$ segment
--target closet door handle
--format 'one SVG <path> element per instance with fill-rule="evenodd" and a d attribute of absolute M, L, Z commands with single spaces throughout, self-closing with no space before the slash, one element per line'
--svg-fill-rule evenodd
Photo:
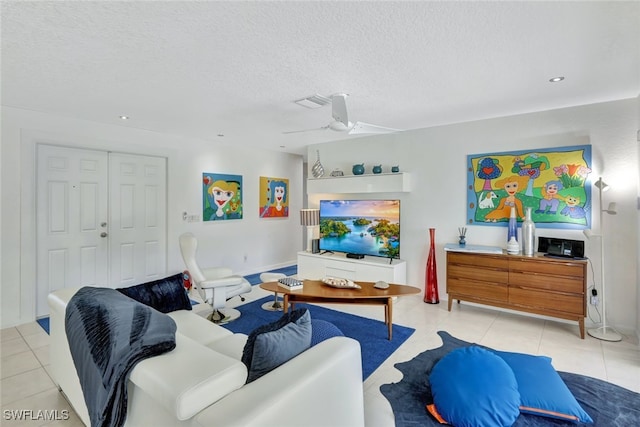
<path fill-rule="evenodd" d="M 105 238 L 108 236 L 108 233 L 104 232 L 103 231 L 100 235 L 100 237 Z"/>

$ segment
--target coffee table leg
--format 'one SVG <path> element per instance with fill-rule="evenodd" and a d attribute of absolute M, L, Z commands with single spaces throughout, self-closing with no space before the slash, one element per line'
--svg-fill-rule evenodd
<path fill-rule="evenodd" d="M 289 295 L 285 293 L 283 297 L 284 305 L 283 309 L 283 313 L 287 313 L 288 312 L 289 302 Z"/>
<path fill-rule="evenodd" d="M 388 319 L 386 319 L 388 324 L 388 339 L 392 341 L 392 301 L 393 303 L 392 298 L 388 298 L 386 306 L 386 311 L 388 314 Z"/>

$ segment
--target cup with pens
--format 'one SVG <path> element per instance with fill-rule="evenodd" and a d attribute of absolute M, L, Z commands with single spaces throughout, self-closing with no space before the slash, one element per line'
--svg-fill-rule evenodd
<path fill-rule="evenodd" d="M 466 240 L 465 240 L 467 228 L 465 227 L 460 227 L 458 228 L 459 236 L 459 244 L 460 246 L 464 246 L 466 244 Z"/>

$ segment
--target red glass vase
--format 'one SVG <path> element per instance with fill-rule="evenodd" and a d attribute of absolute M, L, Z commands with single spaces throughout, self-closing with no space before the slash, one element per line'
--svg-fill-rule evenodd
<path fill-rule="evenodd" d="M 436 304 L 439 303 L 436 262 L 435 245 L 435 228 L 429 228 L 430 240 L 430 248 L 426 267 L 425 280 L 425 286 L 424 303 Z"/>

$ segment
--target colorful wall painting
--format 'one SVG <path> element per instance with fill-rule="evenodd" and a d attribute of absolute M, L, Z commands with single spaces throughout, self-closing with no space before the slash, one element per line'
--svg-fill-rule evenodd
<path fill-rule="evenodd" d="M 289 213 L 289 202 L 288 198 L 289 188 L 289 180 L 281 178 L 260 177 L 259 189 L 259 212 L 260 218 L 273 217 L 288 217 Z"/>
<path fill-rule="evenodd" d="M 242 175 L 233 175 L 210 173 L 203 173 L 203 221 L 242 219 L 243 215 L 242 194 Z"/>
<path fill-rule="evenodd" d="M 467 192 L 467 224 L 505 226 L 508 222 L 512 205 L 516 209 L 518 221 L 523 221 L 526 207 L 532 207 L 532 218 L 538 228 L 558 228 L 585 229 L 591 227 L 592 202 L 591 197 L 591 184 L 588 178 L 591 171 L 591 145 L 580 145 L 565 147 L 471 155 L 467 156 L 468 187 Z"/>

